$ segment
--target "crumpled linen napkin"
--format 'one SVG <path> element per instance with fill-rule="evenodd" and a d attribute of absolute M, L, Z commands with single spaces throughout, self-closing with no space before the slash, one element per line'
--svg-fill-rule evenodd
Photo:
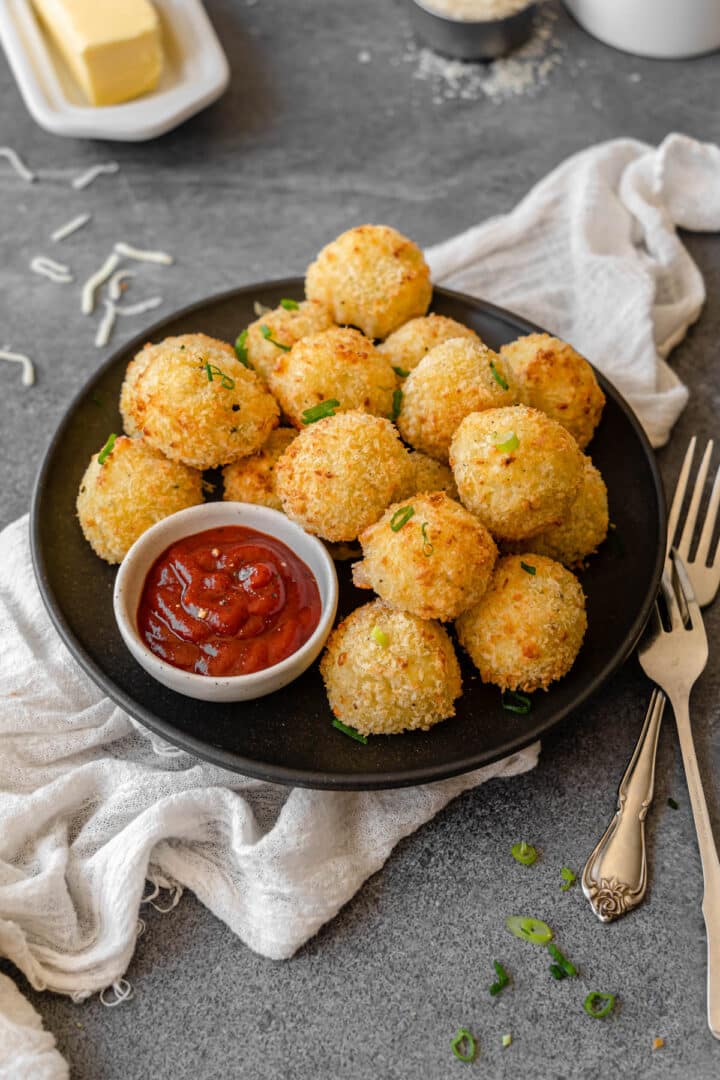
<path fill-rule="evenodd" d="M 43 1029 L 41 1018 L 8 977 L 0 973 L 0 1080 L 69 1080 L 70 1073 L 67 1064 L 55 1047 L 54 1037 Z"/>
<path fill-rule="evenodd" d="M 81 996 L 118 982 L 132 955 L 145 880 L 189 888 L 251 948 L 272 958 L 287 958 L 337 912 L 368 876 L 380 868 L 398 841 L 428 820 L 459 793 L 496 776 L 518 775 L 537 763 L 538 744 L 491 767 L 437 784 L 389 792 L 337 793 L 287 789 L 231 774 L 164 745 L 132 722 L 84 676 L 62 645 L 43 608 L 31 571 L 26 518 L 0 533 L 0 953 L 12 959 L 34 986 Z M 477 227 L 427 253 L 435 280 L 508 306 L 572 341 L 607 373 L 632 402 L 656 444 L 665 440 L 688 395 L 662 359 L 698 314 L 705 294 L 701 277 L 675 233 L 675 224 L 697 229 L 720 229 L 720 149 L 672 135 L 657 150 L 626 138 L 595 147 L 568 160 L 545 179 L 510 214 Z"/>

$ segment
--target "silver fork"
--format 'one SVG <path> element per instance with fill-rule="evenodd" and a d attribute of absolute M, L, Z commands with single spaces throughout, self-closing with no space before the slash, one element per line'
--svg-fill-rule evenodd
<path fill-rule="evenodd" d="M 720 865 L 694 747 L 689 712 L 689 701 L 693 685 L 706 666 L 708 655 L 707 640 L 699 607 L 687 572 L 680 556 L 674 552 L 673 566 L 679 591 L 677 596 L 670 572 L 663 573 L 662 590 L 671 628 L 668 632 L 663 626 L 657 603 L 638 653 L 644 672 L 662 687 L 673 707 L 698 841 L 704 880 L 703 912 L 706 928 L 708 957 L 707 1004 L 709 1027 L 715 1037 L 720 1039 Z"/>
<path fill-rule="evenodd" d="M 653 692 L 639 738 L 619 788 L 616 814 L 587 861 L 582 878 L 582 888 L 596 915 L 603 921 L 611 921 L 637 906 L 643 900 L 647 886 L 647 857 L 644 822 L 653 797 L 657 743 L 666 698 L 657 687 Z M 710 547 L 720 504 L 720 468 L 716 474 L 695 557 L 691 562 L 689 557 L 703 493 L 713 452 L 713 443 L 710 439 L 703 455 L 677 550 L 685 565 L 698 603 L 704 607 L 714 599 L 720 585 L 720 542 L 708 567 Z M 697 441 L 694 436 L 689 443 L 678 481 L 668 523 L 665 572 L 671 571 L 670 550 L 676 533 L 692 467 Z"/>

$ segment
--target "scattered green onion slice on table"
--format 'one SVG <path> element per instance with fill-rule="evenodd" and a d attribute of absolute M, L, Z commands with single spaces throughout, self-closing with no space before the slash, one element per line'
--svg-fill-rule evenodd
<path fill-rule="evenodd" d="M 510 1046 L 512 1042 L 512 1035 L 509 1033 L 502 1035 L 502 1046 L 506 1048 Z"/>
<path fill-rule="evenodd" d="M 523 715 L 531 712 L 532 703 L 530 698 L 523 694 L 513 691 L 507 690 L 503 692 L 501 701 L 503 709 Z"/>
<path fill-rule="evenodd" d="M 283 309 L 290 311 L 299 309 L 299 304 L 296 300 L 284 298 L 280 300 L 280 304 Z"/>
<path fill-rule="evenodd" d="M 98 464 L 102 466 L 108 457 L 112 453 L 117 437 L 113 432 L 108 438 L 105 444 L 99 453 L 97 458 Z"/>
<path fill-rule="evenodd" d="M 509 453 L 516 449 L 519 445 L 519 440 L 515 432 L 511 431 L 507 431 L 500 434 L 495 437 L 495 444 L 497 449 L 505 453 Z"/>
<path fill-rule="evenodd" d="M 498 961 L 493 961 L 494 966 L 497 976 L 497 981 L 490 986 L 489 991 L 492 996 L 497 996 L 501 991 L 509 982 L 509 977 L 502 964 Z"/>
<path fill-rule="evenodd" d="M 291 347 L 280 342 L 273 338 L 271 329 L 265 324 L 260 324 L 260 330 L 263 338 L 280 349 L 285 352 L 289 352 Z"/>
<path fill-rule="evenodd" d="M 556 963 L 552 966 L 559 966 L 564 976 L 576 976 L 578 972 L 574 964 L 566 958 L 560 949 L 552 942 L 548 942 L 547 947 L 548 952 Z"/>
<path fill-rule="evenodd" d="M 536 576 L 536 566 L 526 563 L 521 560 L 520 565 L 522 570 L 528 574 L 532 576 Z"/>
<path fill-rule="evenodd" d="M 221 386 L 225 389 L 230 390 L 235 387 L 235 380 L 224 372 L 217 366 L 209 363 L 209 361 L 204 364 L 208 382 L 213 382 L 215 377 L 219 378 Z"/>
<path fill-rule="evenodd" d="M 558 964 L 554 963 L 550 965 L 550 972 L 553 978 L 559 981 L 563 980 L 566 976 L 566 973 Z"/>
<path fill-rule="evenodd" d="M 477 1046 L 476 1041 L 472 1034 L 465 1028 L 460 1028 L 454 1037 L 451 1041 L 451 1048 L 453 1053 L 460 1061 L 468 1063 L 474 1061 L 477 1050 Z"/>
<path fill-rule="evenodd" d="M 519 939 L 540 945 L 546 945 L 553 937 L 553 931 L 544 921 L 526 916 L 508 916 L 505 921 L 506 928 Z"/>
<path fill-rule="evenodd" d="M 248 331 L 246 327 L 237 337 L 234 345 L 236 356 L 241 363 L 248 368 L 251 367 L 248 356 L 247 345 Z"/>
<path fill-rule="evenodd" d="M 667 799 L 669 807 L 675 810 L 679 809 L 679 805 L 675 799 L 671 797 Z"/>
<path fill-rule="evenodd" d="M 490 361 L 490 367 L 493 377 L 503 390 L 509 390 L 509 385 L 505 379 L 498 371 L 495 365 L 494 361 Z"/>
<path fill-rule="evenodd" d="M 392 411 L 388 417 L 391 421 L 395 422 L 399 416 L 402 405 L 403 393 L 401 389 L 396 389 L 393 391 L 392 404 Z"/>
<path fill-rule="evenodd" d="M 594 1018 L 605 1018 L 614 1008 L 616 999 L 614 994 L 593 991 L 587 995 L 583 1003 L 583 1007 L 588 1015 Z M 598 1008 L 596 1002 L 605 1002 L 602 1006 Z"/>
<path fill-rule="evenodd" d="M 366 745 L 368 741 L 368 737 L 362 734 L 352 727 L 345 724 L 337 718 L 333 718 L 332 722 L 332 726 L 352 738 Z"/>
<path fill-rule="evenodd" d="M 576 882 L 576 875 L 569 867 L 562 867 L 560 873 L 564 883 L 560 887 L 562 891 L 567 891 Z"/>
<path fill-rule="evenodd" d="M 434 551 L 434 545 L 430 542 L 427 531 L 428 526 L 426 522 L 422 522 L 421 531 L 423 542 L 423 553 L 426 557 L 430 557 Z"/>
<path fill-rule="evenodd" d="M 414 507 L 410 506 L 406 506 L 398 509 L 393 515 L 390 521 L 390 527 L 393 532 L 398 532 L 410 519 L 414 514 Z"/>
<path fill-rule="evenodd" d="M 302 416 L 302 423 L 306 425 L 327 417 L 335 416 L 335 410 L 340 407 L 340 402 L 336 399 L 328 399 L 318 404 L 303 411 Z"/>
<path fill-rule="evenodd" d="M 382 647 L 387 647 L 389 643 L 389 637 L 379 626 L 374 626 L 371 630 L 371 636 L 376 643 Z"/>
<path fill-rule="evenodd" d="M 537 858 L 537 851 L 535 847 L 525 841 L 521 841 L 512 845 L 511 849 L 511 853 L 514 859 L 519 863 L 526 866 L 532 866 Z"/>
<path fill-rule="evenodd" d="M 393 370 L 399 378 L 406 378 L 409 376 L 410 372 L 398 366 L 393 366 Z"/>

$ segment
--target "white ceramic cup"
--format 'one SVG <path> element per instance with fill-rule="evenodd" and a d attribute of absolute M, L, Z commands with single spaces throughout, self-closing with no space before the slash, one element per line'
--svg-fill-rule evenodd
<path fill-rule="evenodd" d="M 679 58 L 696 56 L 720 48 L 720 0 L 565 0 L 567 8 L 585 30 L 603 42 L 618 49 L 641 56 L 657 58 Z"/>
<path fill-rule="evenodd" d="M 140 536 L 123 559 L 116 578 L 113 599 L 115 615 L 122 638 L 135 659 L 150 675 L 169 688 L 192 698 L 216 702 L 229 702 L 254 699 L 268 694 L 283 687 L 303 673 L 319 655 L 332 628 L 337 608 L 338 587 L 335 566 L 324 544 L 278 511 L 263 506 L 229 501 L 208 503 L 177 512 L 160 521 Z M 137 629 L 137 610 L 147 574 L 154 562 L 171 544 L 185 537 L 210 529 L 231 525 L 248 527 L 270 535 L 286 544 L 311 570 L 317 582 L 321 603 L 320 619 L 312 635 L 298 650 L 283 660 L 264 670 L 244 675 L 220 677 L 207 676 L 181 670 L 156 656 L 142 640 Z"/>

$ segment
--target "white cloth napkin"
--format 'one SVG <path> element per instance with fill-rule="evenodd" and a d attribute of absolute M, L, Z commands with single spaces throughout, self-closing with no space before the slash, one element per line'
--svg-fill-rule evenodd
<path fill-rule="evenodd" d="M 0 1080 L 69 1080 L 68 1066 L 55 1047 L 54 1037 L 43 1029 L 41 1018 L 8 977 L 0 973 Z"/>
<path fill-rule="evenodd" d="M 288 957 L 338 911 L 368 876 L 380 868 L 397 842 L 431 818 L 457 794 L 492 777 L 518 775 L 536 764 L 539 746 L 466 776 L 414 789 L 356 794 L 291 790 L 244 778 L 198 761 L 151 738 L 99 692 L 69 656 L 46 616 L 31 571 L 26 518 L 0 533 L 0 953 L 12 959 L 34 986 L 81 996 L 118 983 L 133 953 L 146 878 L 164 887 L 189 888 L 251 948 L 274 959 Z M 478 227 L 428 252 L 435 280 L 508 306 L 572 341 L 607 373 L 632 402 L 656 444 L 664 442 L 688 395 L 662 359 L 698 315 L 704 296 L 703 280 L 675 233 L 674 226 L 720 230 L 720 149 L 673 135 L 658 150 L 622 139 L 576 154 L 538 185 L 511 214 Z"/>

